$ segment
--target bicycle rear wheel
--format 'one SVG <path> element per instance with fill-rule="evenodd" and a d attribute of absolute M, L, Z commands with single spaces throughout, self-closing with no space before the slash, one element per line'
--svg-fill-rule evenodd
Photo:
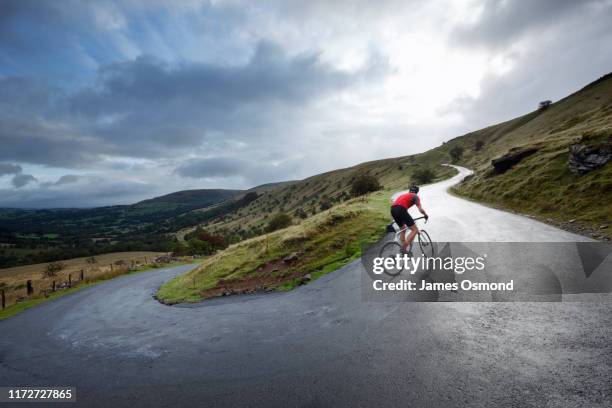
<path fill-rule="evenodd" d="M 418 241 L 419 247 L 421 251 L 425 257 L 433 257 L 435 254 L 435 249 L 430 237 L 428 233 L 424 230 L 420 230 L 418 237 Z"/>
<path fill-rule="evenodd" d="M 384 258 L 395 258 L 396 255 L 401 254 L 401 245 L 395 241 L 391 241 L 384 244 L 379 252 L 379 257 Z M 392 276 L 396 276 L 400 274 L 403 269 L 399 268 L 395 268 L 389 269 L 385 268 L 384 270 L 386 274 Z"/>

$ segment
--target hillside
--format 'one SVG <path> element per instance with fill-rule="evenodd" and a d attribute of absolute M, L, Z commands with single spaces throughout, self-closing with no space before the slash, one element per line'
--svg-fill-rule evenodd
<path fill-rule="evenodd" d="M 146 200 L 136 203 L 131 207 L 138 208 L 143 208 L 148 206 L 152 206 L 160 204 L 167 205 L 176 205 L 186 209 L 194 209 L 206 207 L 233 197 L 242 192 L 241 190 L 207 189 L 199 189 L 197 190 L 185 190 Z"/>
<path fill-rule="evenodd" d="M 163 285 L 158 294 L 159 300 L 169 303 L 198 301 L 209 297 L 265 290 L 284 290 L 305 283 L 339 267 L 360 255 L 361 245 L 379 239 L 388 220 L 389 195 L 414 181 L 416 170 L 428 167 L 437 170 L 436 179 L 448 177 L 452 170 L 438 165 L 452 160 L 476 171 L 455 190 L 457 194 L 503 208 L 522 212 L 575 231 L 606 239 L 610 236 L 610 222 L 612 215 L 612 167 L 608 164 L 584 174 L 574 174 L 569 170 L 570 146 L 580 144 L 607 153 L 612 142 L 612 76 L 608 75 L 558 102 L 512 120 L 458 137 L 438 147 L 421 154 L 371 162 L 322 174 L 268 191 L 236 211 L 219 214 L 202 224 L 207 230 L 219 234 L 260 235 L 231 246 L 209 258 L 198 268 Z M 349 191 L 351 183 L 357 175 L 366 173 L 375 176 L 383 183 L 383 190 L 360 198 L 350 198 Z M 294 225 L 262 236 L 270 215 L 281 211 L 291 215 Z M 512 165 L 494 168 L 491 160 L 502 158 L 523 158 Z M 450 155 L 459 148 L 463 154 Z M 497 160 L 498 166 L 508 160 Z"/>
<path fill-rule="evenodd" d="M 612 74 L 608 74 L 573 94 L 547 107 L 503 123 L 480 130 L 449 141 L 442 149 L 449 151 L 456 146 L 462 146 L 465 152 L 459 163 L 475 170 L 474 176 L 468 179 L 454 190 L 459 195 L 506 209 L 530 215 L 557 226 L 597 238 L 609 239 L 612 235 L 612 167 L 609 163 L 584 174 L 573 173 L 568 165 L 570 157 L 570 146 L 581 145 L 609 157 L 612 150 Z M 490 161 L 508 154 L 512 155 L 521 152 L 528 153 L 523 159 L 504 172 L 495 170 Z M 481 149 L 476 151 L 477 140 L 483 143 Z"/>

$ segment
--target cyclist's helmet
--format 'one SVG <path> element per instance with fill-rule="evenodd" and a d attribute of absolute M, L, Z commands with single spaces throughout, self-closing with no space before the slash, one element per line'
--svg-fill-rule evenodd
<path fill-rule="evenodd" d="M 419 187 L 415 185 L 413 185 L 409 188 L 409 192 L 412 193 L 418 194 L 419 190 Z"/>

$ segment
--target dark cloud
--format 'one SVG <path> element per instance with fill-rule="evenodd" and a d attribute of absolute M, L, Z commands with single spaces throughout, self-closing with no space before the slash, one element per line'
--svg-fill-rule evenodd
<path fill-rule="evenodd" d="M 228 131 L 247 139 L 255 131 L 265 128 L 280 105 L 299 110 L 311 101 L 385 73 L 385 63 L 376 61 L 356 73 L 340 71 L 323 64 L 316 53 L 291 56 L 277 46 L 265 41 L 259 44 L 248 63 L 240 66 L 188 63 L 171 65 L 150 57 L 140 57 L 133 61 L 118 63 L 101 68 L 95 85 L 71 94 L 22 78 L 13 77 L 0 79 L 0 107 L 7 107 L 0 114 L 0 142 L 5 146 L 0 153 L 0 159 L 56 166 L 82 167 L 96 163 L 101 154 L 137 157 L 173 157 L 179 152 L 198 147 L 207 142 L 221 143 L 219 135 Z"/>
<path fill-rule="evenodd" d="M 469 45 L 479 45 L 497 47 L 506 45 L 527 34 L 531 34 L 535 31 L 543 29 L 552 24 L 558 27 L 561 19 L 583 12 L 586 8 L 603 7 L 609 9 L 610 2 L 603 0 L 540 0 L 527 3 L 521 0 L 486 0 L 483 5 L 482 13 L 476 22 L 471 25 L 457 28 L 451 38 Z M 531 41 L 539 41 L 536 36 Z"/>
<path fill-rule="evenodd" d="M 228 177 L 245 174 L 245 171 L 251 167 L 248 163 L 242 160 L 229 158 L 215 157 L 217 158 L 196 159 L 190 160 L 177 168 L 176 173 L 183 177 L 196 178 L 219 177 Z"/>
<path fill-rule="evenodd" d="M 21 173 L 22 169 L 22 167 L 16 164 L 8 163 L 0 163 L 0 177 L 5 175 L 16 174 Z"/>
<path fill-rule="evenodd" d="M 142 183 L 108 180 L 95 177 L 87 179 L 83 179 L 78 183 L 72 183 L 58 187 L 50 188 L 22 189 L 8 189 L 0 190 L 0 207 L 5 208 L 81 208 L 120 204 L 130 204 L 148 198 L 160 195 L 162 191 L 158 186 Z"/>
<path fill-rule="evenodd" d="M 75 175 L 72 175 L 68 174 L 70 175 L 65 175 L 60 177 L 54 184 L 55 185 L 61 185 L 74 183 L 78 181 L 79 177 Z"/>
<path fill-rule="evenodd" d="M 13 177 L 11 181 L 12 185 L 16 188 L 20 188 L 25 186 L 30 183 L 37 182 L 37 179 L 33 176 L 29 174 L 18 174 Z"/>
<path fill-rule="evenodd" d="M 190 160 L 178 167 L 174 172 L 182 177 L 198 179 L 223 179 L 235 177 L 241 178 L 247 186 L 251 187 L 255 185 L 267 182 L 280 181 L 291 179 L 300 166 L 304 164 L 299 160 L 287 160 L 276 163 L 269 161 L 259 161 L 247 160 L 231 157 L 214 157 L 216 158 L 194 159 Z"/>

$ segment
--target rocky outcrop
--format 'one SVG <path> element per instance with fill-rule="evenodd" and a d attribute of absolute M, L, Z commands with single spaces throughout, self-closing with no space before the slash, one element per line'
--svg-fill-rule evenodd
<path fill-rule="evenodd" d="M 591 171 L 601 167 L 608 163 L 612 157 L 612 150 L 610 144 L 604 144 L 600 146 L 587 146 L 583 144 L 574 144 L 569 147 L 569 153 L 568 167 L 573 174 L 583 175 Z"/>
<path fill-rule="evenodd" d="M 494 168 L 495 173 L 501 174 L 505 172 L 520 161 L 536 152 L 539 149 L 535 147 L 522 147 L 510 149 L 510 151 L 502 156 L 492 160 L 492 165 Z"/>

